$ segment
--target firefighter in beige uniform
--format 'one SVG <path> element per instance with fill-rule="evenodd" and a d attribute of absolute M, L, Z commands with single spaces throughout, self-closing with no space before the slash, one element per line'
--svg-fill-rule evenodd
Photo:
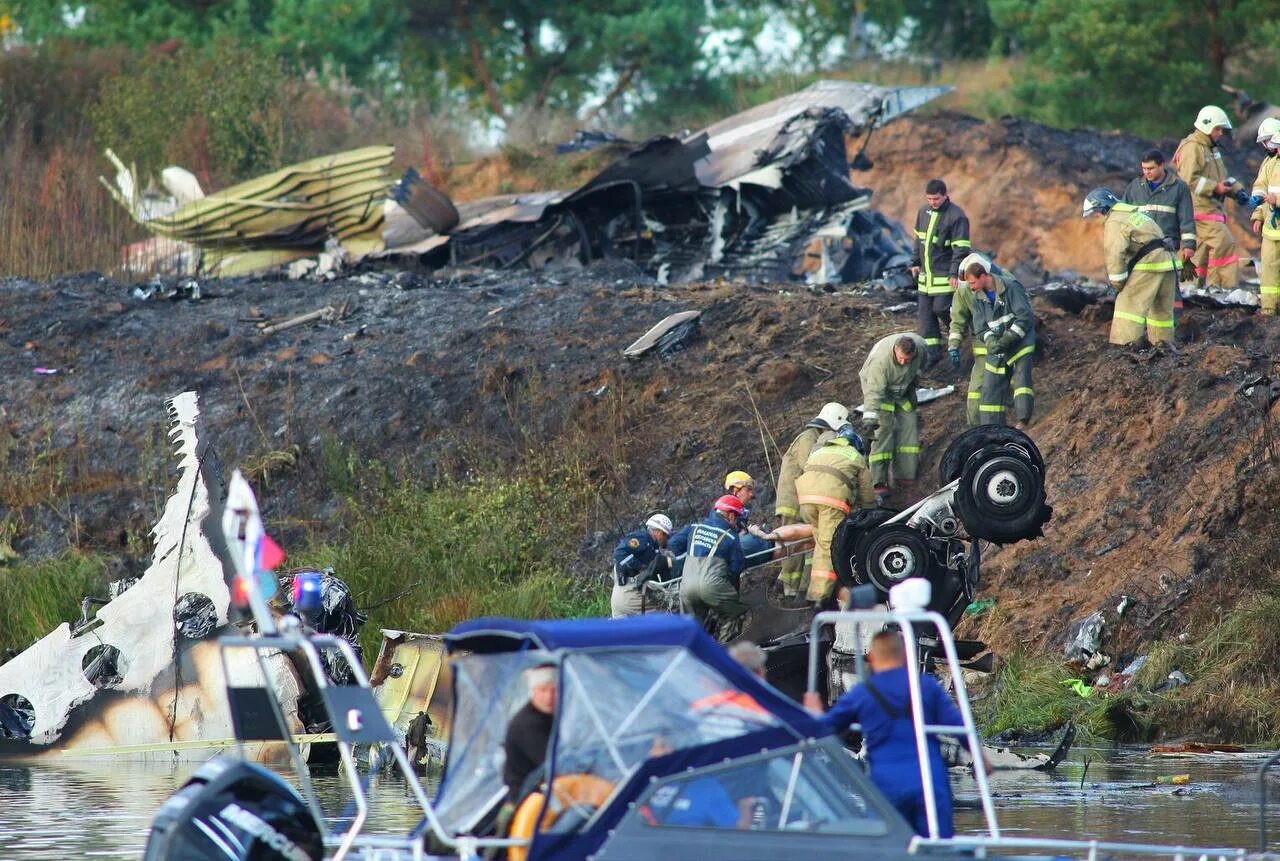
<path fill-rule="evenodd" d="M 814 527 L 815 548 L 807 598 L 814 601 L 823 601 L 832 594 L 837 578 L 832 557 L 832 542 L 836 528 L 847 515 L 858 509 L 872 507 L 875 503 L 875 495 L 866 458 L 866 444 L 847 422 L 827 443 L 815 448 L 805 464 L 804 471 L 795 482 L 802 515 L 805 521 Z"/>
<path fill-rule="evenodd" d="M 797 496 L 796 483 L 812 451 L 834 436 L 834 431 L 848 422 L 848 411 L 841 403 L 826 403 L 819 414 L 808 422 L 786 451 L 783 457 L 775 493 L 775 514 L 782 525 L 801 523 L 800 505 Z M 803 554 L 797 554 L 784 559 L 778 579 L 786 596 L 794 596 L 805 586 Z"/>
<path fill-rule="evenodd" d="M 877 497 L 882 501 L 889 491 L 891 474 L 896 486 L 909 487 L 916 478 L 920 450 L 918 406 L 916 384 L 927 353 L 925 338 L 913 333 L 888 335 L 873 346 L 859 373 L 863 397 L 863 436 L 875 435 L 869 460 Z"/>
<path fill-rule="evenodd" d="M 1259 128 L 1259 142 L 1263 144 L 1268 154 L 1261 164 L 1252 192 L 1254 199 L 1262 201 L 1252 213 L 1252 230 L 1261 237 L 1260 294 L 1262 315 L 1276 315 L 1280 297 L 1280 120 L 1267 117 Z"/>
<path fill-rule="evenodd" d="M 1166 237 L 1152 219 L 1132 205 L 1121 203 L 1109 189 L 1097 188 L 1086 196 L 1083 207 L 1083 217 L 1105 215 L 1103 242 L 1106 268 L 1111 286 L 1118 291 L 1109 339 L 1111 344 L 1126 345 L 1140 341 L 1144 335 L 1153 344 L 1173 342 L 1173 299 L 1177 265 L 1173 254 L 1174 240 Z"/>
<path fill-rule="evenodd" d="M 1226 113 L 1217 106 L 1209 105 L 1201 109 L 1194 124 L 1195 128 L 1179 145 L 1173 159 L 1179 175 L 1189 188 L 1192 199 L 1197 236 L 1197 244 L 1193 260 L 1202 283 L 1228 290 L 1237 289 L 1239 260 L 1234 239 L 1226 224 L 1225 197 L 1232 196 L 1241 204 L 1249 198 L 1242 184 L 1228 176 L 1217 141 L 1232 128 Z"/>

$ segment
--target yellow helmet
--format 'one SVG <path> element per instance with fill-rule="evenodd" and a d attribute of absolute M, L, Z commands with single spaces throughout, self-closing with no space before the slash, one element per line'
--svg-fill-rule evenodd
<path fill-rule="evenodd" d="M 754 489 L 754 479 L 744 471 L 738 470 L 728 473 L 725 478 L 724 485 L 725 490 L 732 490 L 744 486 Z"/>

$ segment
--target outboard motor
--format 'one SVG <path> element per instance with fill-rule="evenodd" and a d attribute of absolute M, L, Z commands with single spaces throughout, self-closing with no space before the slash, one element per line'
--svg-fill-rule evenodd
<path fill-rule="evenodd" d="M 288 783 L 265 767 L 219 756 L 201 767 L 180 790 L 168 799 L 155 817 L 145 850 L 144 861 L 229 861 L 321 861 L 324 855 L 323 835 L 308 806 Z"/>

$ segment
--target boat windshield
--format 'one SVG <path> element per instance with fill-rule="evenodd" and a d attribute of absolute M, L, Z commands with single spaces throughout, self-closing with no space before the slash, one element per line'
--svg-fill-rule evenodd
<path fill-rule="evenodd" d="M 521 674 L 526 669 L 559 658 L 560 672 L 553 775 L 589 773 L 620 785 L 646 758 L 786 724 L 716 670 L 679 646 L 592 648 L 555 653 L 533 650 L 460 656 L 453 659 L 456 703 L 447 770 L 437 798 L 437 812 L 447 831 L 465 833 L 504 796 L 502 773 L 505 760 L 503 742 L 510 719 L 529 699 Z"/>

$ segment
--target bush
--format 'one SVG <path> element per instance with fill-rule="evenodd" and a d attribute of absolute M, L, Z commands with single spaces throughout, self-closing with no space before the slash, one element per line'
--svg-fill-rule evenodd
<path fill-rule="evenodd" d="M 141 58 L 135 67 L 105 81 L 90 114 L 99 148 L 114 147 L 126 162 L 136 162 L 142 176 L 176 162 L 195 172 L 206 185 L 217 186 L 278 167 L 292 157 L 291 105 L 297 100 L 297 87 L 274 58 L 224 42 L 206 52 L 183 49 L 173 54 L 154 53 Z"/>
<path fill-rule="evenodd" d="M 81 599 L 88 595 L 106 596 L 106 563 L 102 557 L 71 552 L 54 559 L 0 567 L 0 594 L 5 597 L 0 603 L 0 649 L 22 650 L 63 623 L 78 620 Z"/>

